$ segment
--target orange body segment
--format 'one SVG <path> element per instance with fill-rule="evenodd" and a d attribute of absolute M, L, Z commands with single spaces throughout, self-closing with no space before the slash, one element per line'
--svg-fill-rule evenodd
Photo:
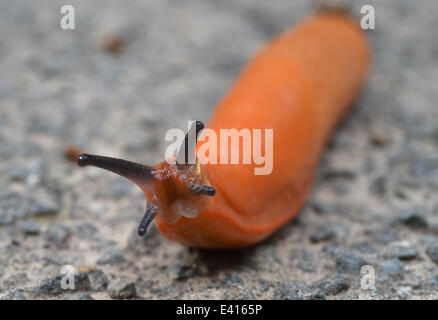
<path fill-rule="evenodd" d="M 346 112 L 356 97 L 364 81 L 370 61 L 369 47 L 364 33 L 356 23 L 345 15 L 337 13 L 321 13 L 310 18 L 284 33 L 266 46 L 248 64 L 233 87 L 216 109 L 207 127 L 219 133 L 220 129 L 242 128 L 273 129 L 273 169 L 270 175 L 254 175 L 254 165 L 238 165 L 206 164 L 204 168 L 210 183 L 216 190 L 216 196 L 207 199 L 202 211 L 194 219 L 182 217 L 176 224 L 169 224 L 158 215 L 155 219 L 159 231 L 168 238 L 189 246 L 209 248 L 242 247 L 251 245 L 264 239 L 297 214 L 304 203 L 311 188 L 320 156 L 335 126 Z"/>

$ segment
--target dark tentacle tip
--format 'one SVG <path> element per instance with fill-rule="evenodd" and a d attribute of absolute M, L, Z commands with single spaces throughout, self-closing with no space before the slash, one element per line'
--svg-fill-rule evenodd
<path fill-rule="evenodd" d="M 201 195 L 214 196 L 216 191 L 215 190 L 213 187 L 203 185 L 199 184 L 193 184 L 191 188 L 192 191 L 194 195 Z"/>
<path fill-rule="evenodd" d="M 208 196 L 214 196 L 216 191 L 215 190 L 213 187 L 205 186 L 203 186 L 203 194 L 207 195 Z"/>
<path fill-rule="evenodd" d="M 198 132 L 204 129 L 204 125 L 201 121 L 197 120 L 195 126 L 196 124 L 196 133 L 200 133 Z"/>
<path fill-rule="evenodd" d="M 145 226 L 145 227 L 141 225 L 138 228 L 138 235 L 142 237 L 146 234 L 146 233 L 148 226 Z"/>
<path fill-rule="evenodd" d="M 77 164 L 82 167 L 87 166 L 89 164 L 90 156 L 87 154 L 83 154 L 79 155 L 79 156 L 77 160 Z"/>
<path fill-rule="evenodd" d="M 151 219 L 145 218 L 144 217 L 140 224 L 138 228 L 137 232 L 140 237 L 143 237 L 146 233 L 150 224 L 153 220 L 153 216 Z"/>

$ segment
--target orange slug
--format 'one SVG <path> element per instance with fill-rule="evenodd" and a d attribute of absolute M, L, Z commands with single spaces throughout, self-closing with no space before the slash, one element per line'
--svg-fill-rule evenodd
<path fill-rule="evenodd" d="M 321 154 L 336 125 L 343 117 L 358 94 L 365 79 L 370 62 L 370 49 L 365 35 L 356 22 L 341 12 L 322 12 L 314 15 L 288 30 L 266 45 L 246 66 L 235 84 L 216 109 L 206 128 L 218 133 L 220 129 L 273 128 L 272 148 L 273 160 L 270 174 L 254 175 L 255 164 L 239 164 L 189 163 L 177 160 L 172 163 L 165 161 L 153 167 L 138 164 L 123 160 L 86 154 L 79 155 L 78 162 L 80 166 L 92 165 L 112 171 L 131 180 L 141 188 L 147 200 L 146 212 L 138 229 L 139 235 L 144 235 L 150 222 L 154 219 L 158 230 L 167 238 L 188 246 L 207 248 L 233 248 L 249 246 L 265 239 L 296 215 L 305 202 L 311 188 Z M 198 120 L 186 136 L 184 151 L 188 149 L 188 134 L 196 131 L 195 137 L 204 127 Z M 199 140 L 196 145 L 198 152 L 204 143 Z"/>

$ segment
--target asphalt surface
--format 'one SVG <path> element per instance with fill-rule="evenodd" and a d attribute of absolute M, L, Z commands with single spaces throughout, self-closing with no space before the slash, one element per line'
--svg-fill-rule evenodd
<path fill-rule="evenodd" d="M 217 103 L 230 87 L 245 62 L 270 38 L 313 11 L 309 1 L 276 0 L 230 1 L 164 1 L 68 1 L 76 9 L 75 30 L 62 30 L 59 25 L 61 1 L 4 1 L 0 2 L 0 241 L 0 296 L 4 299 L 176 299 L 438 299 L 438 293 L 438 91 L 437 1 L 354 1 L 349 7 L 358 16 L 361 4 L 373 4 L 376 11 L 376 29 L 368 32 L 373 50 L 373 68 L 362 95 L 335 135 L 321 162 L 318 178 L 306 205 L 299 216 L 262 244 L 239 251 L 207 251 L 187 248 L 162 238 L 154 226 L 143 240 L 136 235 L 137 224 L 144 211 L 144 197 L 136 187 L 122 179 L 94 168 L 81 169 L 63 158 L 66 145 L 73 144 L 93 153 L 119 157 L 152 165 L 162 160 L 165 147 L 164 134 L 170 127 L 185 128 L 188 120 L 197 119 L 206 121 Z M 68 264 L 75 269 L 75 290 L 61 289 L 61 269 Z M 360 285 L 370 270 L 374 272 L 374 286 Z"/>

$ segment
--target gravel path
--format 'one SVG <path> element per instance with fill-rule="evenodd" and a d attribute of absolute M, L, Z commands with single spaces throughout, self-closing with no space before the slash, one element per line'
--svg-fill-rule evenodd
<path fill-rule="evenodd" d="M 76 30 L 64 31 L 59 26 L 61 1 L 1 0 L 0 5 L 0 245 L 0 296 L 4 299 L 97 299 L 126 298 L 163 299 L 172 298 L 195 299 L 438 299 L 438 97 L 437 1 L 425 1 L 365 1 L 376 8 L 376 30 L 369 32 L 374 54 L 373 69 L 367 87 L 352 113 L 338 131 L 324 157 L 310 198 L 299 216 L 262 244 L 241 251 L 205 251 L 186 248 L 165 239 L 153 227 L 144 239 L 137 237 L 135 230 L 144 209 L 144 198 L 138 189 L 125 180 L 92 168 L 80 169 L 63 158 L 64 147 L 71 143 L 94 153 L 122 157 L 151 165 L 161 160 L 165 147 L 163 132 L 172 127 L 185 128 L 188 119 L 207 120 L 215 105 L 227 91 L 245 61 L 268 39 L 311 12 L 309 1 L 276 0 L 188 1 L 153 0 L 124 3 L 115 0 L 67 1 L 76 8 Z M 60 285 L 61 267 L 71 265 L 75 270 L 75 290 L 63 290 Z M 376 276 L 374 288 L 361 288 L 361 267 L 372 266 Z M 354 1 L 353 10 L 359 12 L 361 1 Z"/>

